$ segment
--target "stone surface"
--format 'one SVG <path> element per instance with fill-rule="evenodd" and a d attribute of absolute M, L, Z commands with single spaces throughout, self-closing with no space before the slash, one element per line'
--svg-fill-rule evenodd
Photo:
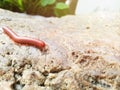
<path fill-rule="evenodd" d="M 48 45 L 48 49 L 46 53 L 41 52 L 40 49 L 30 46 L 17 44 L 12 40 L 5 34 L 0 29 L 0 85 L 5 85 L 7 89 L 5 90 L 120 90 L 120 32 L 120 13 L 94 13 L 90 15 L 71 16 L 67 16 L 60 18 L 53 18 L 55 17 L 47 18 L 39 16 L 30 16 L 23 14 L 15 13 L 8 11 L 0 9 L 0 27 L 7 26 L 10 28 L 20 36 L 25 36 L 42 40 Z M 0 86 L 0 89 L 3 90 L 4 88 Z"/>

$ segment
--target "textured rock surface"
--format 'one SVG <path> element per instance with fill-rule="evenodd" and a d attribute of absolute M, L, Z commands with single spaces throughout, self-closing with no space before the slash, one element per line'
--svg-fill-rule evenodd
<path fill-rule="evenodd" d="M 103 13 L 95 13 L 90 15 L 72 16 L 66 16 L 62 18 L 46 18 L 38 16 L 28 16 L 24 14 L 13 13 L 8 11 L 0 10 L 0 27 L 7 26 L 14 30 L 18 35 L 30 37 L 40 39 L 46 42 L 49 47 L 47 53 L 43 54 L 39 49 L 31 46 L 26 46 L 14 43 L 10 38 L 1 31 L 0 32 L 0 89 L 3 90 L 120 90 L 120 14 L 116 13 L 117 14 Z M 4 85 L 5 87 L 1 87 Z"/>

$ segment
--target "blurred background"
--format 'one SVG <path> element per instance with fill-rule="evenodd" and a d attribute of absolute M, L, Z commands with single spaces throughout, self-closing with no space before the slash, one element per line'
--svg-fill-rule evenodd
<path fill-rule="evenodd" d="M 61 17 L 67 15 L 73 15 L 84 14 L 96 12 L 102 11 L 111 12 L 120 12 L 120 0 L 0 0 L 0 8 L 6 9 L 9 10 L 16 12 L 25 13 L 32 15 L 39 15 L 47 17 Z"/>
<path fill-rule="evenodd" d="M 97 12 L 101 11 L 110 12 L 120 12 L 120 0 L 78 0 L 77 9 L 76 7 L 76 12 L 74 13 L 79 14 L 83 14 Z"/>

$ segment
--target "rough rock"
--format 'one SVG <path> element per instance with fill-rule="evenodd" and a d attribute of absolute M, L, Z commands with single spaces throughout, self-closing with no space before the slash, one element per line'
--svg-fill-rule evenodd
<path fill-rule="evenodd" d="M 10 28 L 20 36 L 25 36 L 42 40 L 47 44 L 48 48 L 47 52 L 43 53 L 39 48 L 34 47 L 20 44 L 16 43 L 0 30 L 0 87 L 1 90 L 120 90 L 120 13 L 109 13 L 103 12 L 84 15 L 74 16 L 67 16 L 60 18 L 55 18 L 53 17 L 47 18 L 39 16 L 31 16 L 24 14 L 16 13 L 0 9 L 0 27 L 7 26 Z M 2 85 L 7 87 L 1 87 Z"/>

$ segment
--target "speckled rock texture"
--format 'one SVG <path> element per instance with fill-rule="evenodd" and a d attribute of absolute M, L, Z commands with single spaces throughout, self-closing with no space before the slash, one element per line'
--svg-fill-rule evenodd
<path fill-rule="evenodd" d="M 120 13 L 107 13 L 105 12 L 95 13 L 87 15 L 71 16 L 67 16 L 60 18 L 53 18 L 55 17 L 47 18 L 39 16 L 31 16 L 24 14 L 15 13 L 8 11 L 0 9 L 0 27 L 7 26 L 10 28 L 20 36 L 25 36 L 38 39 L 45 41 L 48 46 L 46 53 L 44 53 L 39 49 L 35 47 L 20 44 L 16 43 L 0 30 L 0 90 L 120 90 Z"/>

